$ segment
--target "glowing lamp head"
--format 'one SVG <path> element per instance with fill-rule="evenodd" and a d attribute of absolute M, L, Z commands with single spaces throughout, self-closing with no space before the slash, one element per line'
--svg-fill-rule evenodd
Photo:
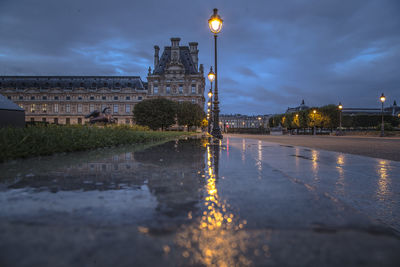
<path fill-rule="evenodd" d="M 208 95 L 209 99 L 210 98 L 213 96 L 212 92 L 209 92 Z"/>
<path fill-rule="evenodd" d="M 296 114 L 296 118 L 300 115 Z"/>
<path fill-rule="evenodd" d="M 261 117 L 258 117 L 258 120 L 261 120 Z"/>
<path fill-rule="evenodd" d="M 314 108 L 313 113 L 316 114 L 316 110 Z"/>
<path fill-rule="evenodd" d="M 380 100 L 382 103 L 385 102 L 386 98 L 382 92 L 381 98 L 380 96 Z"/>
<path fill-rule="evenodd" d="M 343 107 L 341 103 L 342 102 L 339 102 L 338 109 L 341 110 L 343 109 Z"/>
<path fill-rule="evenodd" d="M 208 74 L 208 78 L 210 82 L 213 82 L 215 79 L 215 73 L 213 71 L 211 66 L 210 71 Z"/>
<path fill-rule="evenodd" d="M 208 101 L 207 106 L 211 106 L 211 102 L 209 102 Z"/>
<path fill-rule="evenodd" d="M 208 114 L 210 111 L 210 109 L 207 109 Z"/>
<path fill-rule="evenodd" d="M 217 34 L 221 31 L 222 25 L 223 22 L 221 18 L 218 14 L 218 9 L 215 8 L 213 11 L 214 12 L 213 14 L 208 21 L 209 27 L 212 33 Z"/>

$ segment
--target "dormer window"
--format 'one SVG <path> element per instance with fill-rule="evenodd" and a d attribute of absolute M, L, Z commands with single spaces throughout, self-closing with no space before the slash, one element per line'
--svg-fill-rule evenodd
<path fill-rule="evenodd" d="M 118 96 L 114 96 L 114 100 L 118 100 Z"/>
<path fill-rule="evenodd" d="M 94 95 L 90 96 L 90 100 L 94 100 L 94 96 L 92 96 Z"/>
<path fill-rule="evenodd" d="M 84 82 L 80 83 L 80 87 L 84 87 L 84 83 L 82 83 Z"/>
<path fill-rule="evenodd" d="M 158 86 L 154 86 L 153 90 L 154 92 L 154 94 L 158 94 Z"/>
<path fill-rule="evenodd" d="M 96 88 L 96 83 L 92 83 L 92 88 Z"/>
<path fill-rule="evenodd" d="M 106 100 L 106 96 L 102 96 L 102 100 Z"/>
<path fill-rule="evenodd" d="M 170 94 L 171 93 L 171 89 L 170 85 L 167 85 L 166 88 L 166 94 Z"/>
<path fill-rule="evenodd" d="M 71 96 L 66 96 L 66 100 L 69 100 L 67 101 L 71 100 Z"/>
<path fill-rule="evenodd" d="M 193 84 L 191 86 L 191 92 L 192 94 L 196 94 L 196 86 L 197 85 Z"/>
<path fill-rule="evenodd" d="M 31 100 L 35 100 L 35 96 L 31 96 L 30 98 Z"/>
<path fill-rule="evenodd" d="M 42 100 L 47 100 L 47 96 L 42 96 Z"/>
<path fill-rule="evenodd" d="M 106 87 L 108 86 L 107 83 L 104 83 L 103 86 Z"/>
<path fill-rule="evenodd" d="M 179 94 L 183 94 L 183 85 L 179 85 Z"/>
<path fill-rule="evenodd" d="M 132 87 L 132 84 L 130 83 L 127 84 L 128 87 Z"/>
<path fill-rule="evenodd" d="M 82 100 L 82 96 L 78 96 L 78 100 Z"/>

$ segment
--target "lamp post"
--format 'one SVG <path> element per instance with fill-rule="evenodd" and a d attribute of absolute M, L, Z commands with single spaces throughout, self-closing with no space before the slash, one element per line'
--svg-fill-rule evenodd
<path fill-rule="evenodd" d="M 381 127 L 381 135 L 379 136 L 384 137 L 384 115 L 383 111 L 384 103 L 386 99 L 386 96 L 385 98 L 384 94 L 383 92 L 380 98 L 381 104 L 382 102 L 381 113 L 382 118 Z"/>
<path fill-rule="evenodd" d="M 211 31 L 214 35 L 214 46 L 215 50 L 214 51 L 215 55 L 214 59 L 215 74 L 215 78 L 214 101 L 214 106 L 213 123 L 212 136 L 217 137 L 215 138 L 222 139 L 223 137 L 219 124 L 219 112 L 218 89 L 218 85 L 217 56 L 217 34 L 221 31 L 222 25 L 222 20 L 218 14 L 218 9 L 215 8 L 213 11 L 213 14 L 208 21 L 209 27 Z"/>
<path fill-rule="evenodd" d="M 315 118 L 316 111 L 314 108 L 313 113 L 313 125 L 314 123 L 313 128 L 313 135 L 316 135 L 316 131 Z"/>
<path fill-rule="evenodd" d="M 213 71 L 212 67 L 210 67 L 210 71 L 207 76 L 210 82 L 210 89 L 208 95 L 209 99 L 208 106 L 209 113 L 208 111 L 209 116 L 208 127 L 208 132 L 210 135 L 211 131 L 211 123 L 213 120 L 213 114 L 212 97 L 213 96 L 212 89 L 212 82 L 213 82 L 215 78 L 215 74 Z"/>
<path fill-rule="evenodd" d="M 338 106 L 339 112 L 339 134 L 341 137 L 342 133 L 342 111 L 343 107 L 340 101 Z"/>

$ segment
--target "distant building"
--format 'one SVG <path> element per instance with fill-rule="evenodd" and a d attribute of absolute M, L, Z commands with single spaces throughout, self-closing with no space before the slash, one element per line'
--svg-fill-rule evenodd
<path fill-rule="evenodd" d="M 137 76 L 0 76 L 0 92 L 26 110 L 25 120 L 32 122 L 37 121 L 61 124 L 83 124 L 89 120 L 84 118 L 84 116 L 95 110 L 101 110 L 109 106 L 113 115 L 119 124 L 128 124 L 132 123 L 132 114 L 133 106 L 146 97 L 147 91 L 145 87 L 145 83 Z"/>
<path fill-rule="evenodd" d="M 0 127 L 24 127 L 25 125 L 25 110 L 7 98 L 0 94 Z"/>
<path fill-rule="evenodd" d="M 300 105 L 296 107 L 290 108 L 289 106 L 286 112 L 287 113 L 291 113 L 298 112 L 300 111 L 309 109 L 309 107 L 305 105 L 304 99 L 303 99 Z"/>
<path fill-rule="evenodd" d="M 360 115 L 381 115 L 382 109 L 380 108 L 350 108 L 344 107 L 342 111 L 343 113 L 344 114 L 353 116 Z M 397 104 L 395 100 L 392 105 L 388 107 L 384 107 L 384 114 L 393 116 L 400 117 L 400 108 Z"/>
<path fill-rule="evenodd" d="M 198 66 L 198 54 L 197 43 L 193 42 L 186 46 L 179 46 L 180 38 L 171 38 L 171 46 L 165 47 L 163 54 L 159 59 L 159 48 L 155 45 L 154 72 L 149 71 L 148 83 L 142 81 L 139 76 L 0 76 L 0 93 L 26 111 L 25 121 L 37 121 L 61 124 L 83 124 L 89 121 L 84 116 L 95 110 L 102 110 L 106 107 L 110 107 L 113 118 L 120 124 L 132 124 L 134 105 L 147 98 L 162 97 L 177 101 L 190 101 L 204 107 L 204 93 L 205 83 L 203 65 Z"/>
<path fill-rule="evenodd" d="M 267 128 L 270 115 L 256 115 L 252 116 L 237 114 L 233 114 L 235 115 L 221 115 L 219 116 L 220 122 L 221 127 L 226 128 L 261 128 L 259 127 Z"/>
<path fill-rule="evenodd" d="M 204 95 L 205 82 L 203 65 L 198 63 L 198 43 L 194 42 L 189 43 L 189 46 L 179 46 L 180 38 L 171 38 L 171 46 L 166 46 L 162 54 L 161 58 L 159 58 L 159 46 L 154 46 L 154 68 L 153 72 L 149 67 L 149 73 L 147 77 L 148 83 L 148 98 L 164 97 L 176 101 L 189 101 L 198 104 L 203 108 L 205 100 Z"/>

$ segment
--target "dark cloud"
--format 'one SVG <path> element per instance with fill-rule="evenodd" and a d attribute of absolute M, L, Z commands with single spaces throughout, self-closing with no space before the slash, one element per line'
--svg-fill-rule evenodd
<path fill-rule="evenodd" d="M 308 105 L 321 105 L 341 102 L 348 106 L 377 107 L 379 95 L 384 91 L 390 103 L 395 99 L 400 100 L 400 16 L 400 1 L 379 0 L 326 1 L 316 0 L 282 1 L 243 1 L 239 0 L 221 1 L 155 1 L 110 1 L 102 0 L 84 1 L 76 0 L 64 1 L 42 0 L 1 0 L 0 5 L 0 75 L 139 75 L 145 80 L 148 67 L 153 65 L 153 45 L 169 45 L 169 37 L 180 36 L 184 45 L 193 40 L 199 42 L 199 59 L 207 71 L 213 63 L 213 40 L 206 23 L 214 7 L 219 8 L 224 21 L 223 29 L 218 39 L 219 49 L 219 84 L 222 113 L 259 114 L 282 112 L 289 106 L 297 106 L 303 98 Z"/>

